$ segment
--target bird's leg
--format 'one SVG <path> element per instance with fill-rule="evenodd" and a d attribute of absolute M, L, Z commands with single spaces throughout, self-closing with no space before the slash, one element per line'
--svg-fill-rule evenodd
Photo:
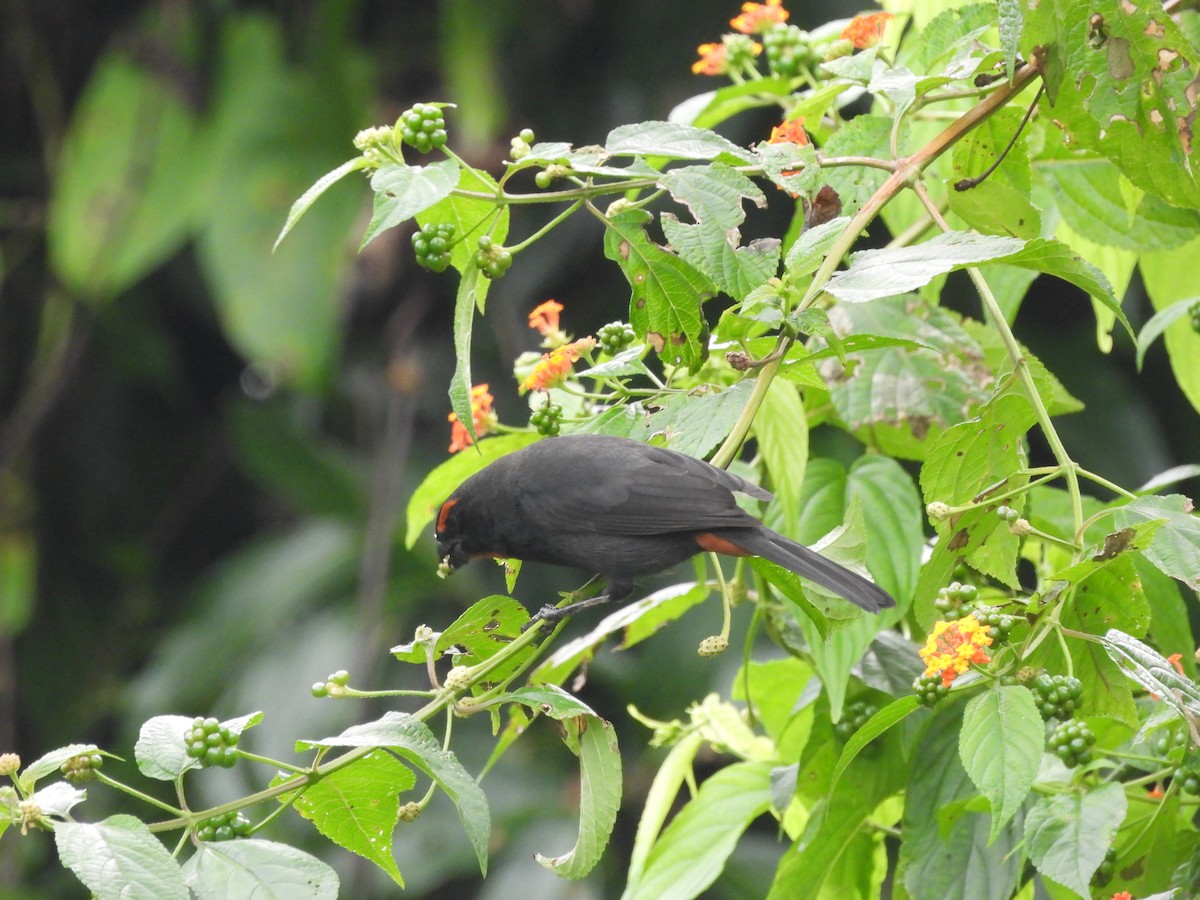
<path fill-rule="evenodd" d="M 559 607 L 547 604 L 531 618 L 525 627 L 530 627 L 536 622 L 541 622 L 551 626 L 559 621 L 580 611 L 610 602 L 625 599 L 633 592 L 633 581 L 613 579 L 609 579 L 604 590 L 600 594 Z"/>

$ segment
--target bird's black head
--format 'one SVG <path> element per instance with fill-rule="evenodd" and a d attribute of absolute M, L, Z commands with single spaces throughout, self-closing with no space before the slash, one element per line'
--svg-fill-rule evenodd
<path fill-rule="evenodd" d="M 464 546 L 465 537 L 463 520 L 465 510 L 460 508 L 461 498 L 454 496 L 445 501 L 439 511 L 436 522 L 435 529 L 439 561 L 451 572 L 468 563 L 472 555 Z"/>

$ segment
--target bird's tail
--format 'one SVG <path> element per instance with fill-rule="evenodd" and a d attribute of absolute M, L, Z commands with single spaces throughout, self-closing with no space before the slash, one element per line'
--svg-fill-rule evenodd
<path fill-rule="evenodd" d="M 712 535 L 750 553 L 771 561 L 829 590 L 869 612 L 876 613 L 896 605 L 895 599 L 876 584 L 812 550 L 764 527 L 754 529 L 714 529 Z"/>

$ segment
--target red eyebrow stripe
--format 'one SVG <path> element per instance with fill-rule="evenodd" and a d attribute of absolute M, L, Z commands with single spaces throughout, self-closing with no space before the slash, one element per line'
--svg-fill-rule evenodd
<path fill-rule="evenodd" d="M 449 513 L 452 507 L 458 502 L 458 498 L 451 498 L 443 504 L 438 514 L 435 527 L 435 532 L 440 533 L 445 530 Z"/>

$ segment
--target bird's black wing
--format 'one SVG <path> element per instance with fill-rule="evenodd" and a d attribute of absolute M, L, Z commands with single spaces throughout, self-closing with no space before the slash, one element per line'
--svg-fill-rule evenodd
<path fill-rule="evenodd" d="M 742 492 L 761 499 L 770 499 L 772 494 L 740 477 L 681 453 L 622 439 L 593 437 L 562 437 L 541 443 L 558 443 L 553 455 L 526 454 L 519 483 L 535 486 L 523 499 L 522 508 L 545 524 L 573 532 L 633 536 L 746 525 L 757 521 L 738 507 L 732 492 Z"/>

